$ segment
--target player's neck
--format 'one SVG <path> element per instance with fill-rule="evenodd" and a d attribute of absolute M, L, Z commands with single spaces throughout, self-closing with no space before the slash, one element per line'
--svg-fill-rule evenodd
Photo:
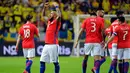
<path fill-rule="evenodd" d="M 97 17 L 93 15 L 90 17 L 94 18 Z"/>
<path fill-rule="evenodd" d="M 31 21 L 27 21 L 26 24 L 29 24 L 30 22 Z"/>

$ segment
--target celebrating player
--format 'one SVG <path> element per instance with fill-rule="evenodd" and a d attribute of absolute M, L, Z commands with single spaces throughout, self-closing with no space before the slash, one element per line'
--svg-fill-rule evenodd
<path fill-rule="evenodd" d="M 89 18 L 85 19 L 83 23 L 82 24 L 79 34 L 78 38 L 75 45 L 73 46 L 76 48 L 80 37 L 83 31 L 85 30 L 86 32 L 86 37 L 85 44 L 84 48 L 85 54 L 82 65 L 82 72 L 85 73 L 86 73 L 87 63 L 88 59 L 88 55 L 92 52 L 92 53 L 94 57 L 95 62 L 94 60 L 94 65 L 93 72 L 95 73 L 99 73 L 100 65 L 100 61 L 101 47 L 101 43 L 100 45 L 101 41 L 100 39 L 104 28 L 104 25 L 102 21 L 98 18 L 97 19 L 96 13 L 91 13 L 91 16 Z"/>
<path fill-rule="evenodd" d="M 119 60 L 124 60 L 124 64 L 123 62 L 124 66 L 123 68 L 122 66 L 123 70 L 122 73 L 128 73 L 129 64 L 128 60 L 130 59 L 129 52 L 130 48 L 129 50 L 130 46 L 129 44 L 130 40 L 129 41 L 130 37 L 130 32 L 129 34 L 130 30 L 130 26 L 129 25 L 125 23 L 125 19 L 122 15 L 122 17 L 118 17 L 119 21 L 119 25 L 116 26 L 114 30 L 112 35 L 105 45 L 105 47 L 106 47 L 108 43 L 112 40 L 113 40 L 113 39 L 116 35 L 118 38 L 118 43 L 117 48 L 118 46 L 117 53 L 118 53 L 117 56 Z"/>
<path fill-rule="evenodd" d="M 45 40 L 45 45 L 42 52 L 40 60 L 40 73 L 44 73 L 45 71 L 45 63 L 54 63 L 55 69 L 55 73 L 59 73 L 60 69 L 60 68 L 58 60 L 58 32 L 60 28 L 61 24 L 60 20 L 61 14 L 59 8 L 59 6 L 55 3 L 54 2 L 54 7 L 50 14 L 50 15 L 47 26 Z M 47 3 L 45 3 L 43 10 L 43 15 L 46 14 L 45 11 L 45 9 L 49 8 L 49 4 Z"/>
<path fill-rule="evenodd" d="M 28 15 L 26 19 L 27 21 L 20 29 L 17 41 L 16 46 L 16 50 L 18 50 L 18 46 L 20 41 L 20 38 L 22 38 L 22 45 L 24 57 L 26 58 L 26 67 L 23 73 L 31 73 L 30 68 L 31 70 L 31 66 L 33 62 L 32 60 L 35 56 L 35 46 L 34 39 L 34 35 L 37 35 L 39 38 L 39 34 L 38 30 L 34 24 L 29 21 L 33 18 L 32 17 L 31 15 Z"/>

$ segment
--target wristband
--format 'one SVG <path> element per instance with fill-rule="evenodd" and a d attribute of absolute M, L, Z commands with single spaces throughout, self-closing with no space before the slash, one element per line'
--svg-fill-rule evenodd
<path fill-rule="evenodd" d="M 55 6 L 55 8 L 59 8 L 59 6 Z"/>

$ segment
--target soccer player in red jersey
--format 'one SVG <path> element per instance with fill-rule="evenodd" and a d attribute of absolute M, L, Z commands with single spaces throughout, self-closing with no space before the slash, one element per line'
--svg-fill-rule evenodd
<path fill-rule="evenodd" d="M 22 45 L 24 57 L 26 58 L 26 67 L 23 73 L 31 73 L 31 71 L 30 71 L 33 61 L 32 60 L 35 56 L 35 48 L 34 37 L 35 35 L 39 37 L 39 33 L 37 27 L 32 23 L 31 23 L 30 19 L 31 21 L 32 17 L 31 15 L 28 15 L 26 19 L 28 21 L 26 23 L 22 25 L 20 29 L 18 35 L 19 33 L 18 38 L 16 44 L 16 50 L 18 50 L 18 46 L 21 38 L 22 38 Z"/>
<path fill-rule="evenodd" d="M 118 43 L 117 47 L 118 47 L 117 51 L 118 55 L 117 53 L 118 60 L 122 60 L 123 58 L 124 62 L 123 65 L 124 63 L 124 67 L 121 68 L 123 68 L 123 72 L 121 73 L 128 73 L 129 63 L 130 62 L 128 62 L 130 58 L 129 54 L 130 52 L 129 53 L 130 47 L 129 43 L 130 41 L 130 32 L 129 34 L 130 30 L 130 26 L 129 25 L 125 23 L 125 19 L 122 15 L 122 17 L 118 17 L 119 21 L 119 25 L 116 25 L 118 26 L 114 29 L 113 34 L 110 38 L 105 45 L 105 47 L 106 47 L 108 43 L 112 40 L 113 40 L 113 39 L 116 35 L 118 38 Z"/>
<path fill-rule="evenodd" d="M 100 45 L 101 41 L 100 39 L 104 28 L 104 24 L 102 22 L 98 17 L 97 19 L 96 13 L 92 13 L 90 17 L 84 20 L 84 22 L 82 24 L 79 34 L 78 38 L 75 45 L 74 46 L 76 49 L 77 45 L 77 44 L 81 35 L 84 30 L 86 31 L 86 38 L 84 48 L 85 55 L 83 61 L 82 65 L 82 69 L 83 73 L 87 73 L 86 72 L 87 65 L 88 55 L 92 53 L 94 57 L 94 61 L 95 59 L 94 63 L 94 67 L 93 72 L 98 73 L 99 73 L 100 66 L 100 62 L 101 48 L 101 43 Z"/>
<path fill-rule="evenodd" d="M 111 34 L 111 30 L 109 26 L 107 29 L 106 27 L 105 34 L 109 40 L 109 37 L 110 39 L 112 32 Z M 112 60 L 112 43 L 111 41 L 108 45 L 108 47 L 107 47 L 111 58 Z"/>
<path fill-rule="evenodd" d="M 103 9 L 99 7 L 96 14 L 97 14 L 97 18 L 99 18 L 103 23 L 104 24 L 105 24 L 104 20 L 103 16 L 104 18 L 104 10 Z M 102 49 L 100 62 L 102 62 L 100 64 L 102 65 L 106 60 L 105 55 L 106 57 L 107 52 L 106 51 L 108 50 L 104 50 Z M 104 39 L 105 37 L 105 36 L 104 34 L 102 38 L 102 35 L 100 39 L 101 41 L 101 45 L 105 44 L 104 43 L 103 37 Z M 104 26 L 105 28 L 105 25 Z"/>
<path fill-rule="evenodd" d="M 114 72 L 115 73 L 117 73 L 117 68 L 116 70 L 117 64 L 117 47 L 118 37 L 114 37 L 113 41 L 112 42 L 112 60 L 111 65 L 109 71 L 109 73 L 113 72 L 112 71 L 113 68 Z M 112 34 L 114 30 L 119 24 L 118 19 L 117 18 L 121 16 L 123 16 L 123 12 L 121 11 L 117 11 L 116 14 L 117 17 L 112 19 L 114 19 L 113 21 L 111 18 L 112 25 L 111 23 L 110 30 L 111 28 L 111 32 Z M 118 66 L 119 65 L 118 67 L 120 72 L 121 72 L 122 68 L 122 60 L 119 60 Z"/>
<path fill-rule="evenodd" d="M 55 67 L 55 73 L 59 73 L 60 69 L 59 63 L 58 60 L 58 32 L 60 28 L 61 24 L 60 19 L 61 15 L 58 4 L 54 3 L 54 7 L 50 14 L 50 15 L 47 26 L 45 40 L 45 45 L 42 51 L 42 53 L 40 59 L 40 73 L 44 73 L 45 71 L 45 63 L 53 63 Z M 45 8 L 46 10 L 48 6 L 49 7 L 48 3 L 45 3 L 43 10 L 43 15 L 45 12 Z"/>

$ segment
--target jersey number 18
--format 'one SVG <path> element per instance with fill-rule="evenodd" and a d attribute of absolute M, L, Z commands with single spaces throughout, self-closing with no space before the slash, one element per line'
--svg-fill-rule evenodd
<path fill-rule="evenodd" d="M 30 29 L 24 29 L 24 38 L 29 38 L 30 36 Z"/>

